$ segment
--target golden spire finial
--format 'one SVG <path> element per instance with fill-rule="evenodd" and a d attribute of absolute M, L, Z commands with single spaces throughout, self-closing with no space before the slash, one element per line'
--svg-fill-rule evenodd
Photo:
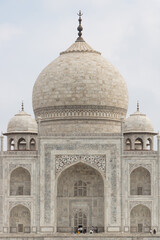
<path fill-rule="evenodd" d="M 79 36 L 76 41 L 77 42 L 84 42 L 83 38 L 80 36 L 82 36 L 82 32 L 83 28 L 81 24 L 82 20 L 82 18 L 81 18 L 83 14 L 82 14 L 80 9 L 78 14 L 77 14 L 79 17 L 78 22 L 79 20 L 79 26 L 77 28 L 78 32 L 78 36 Z"/>
<path fill-rule="evenodd" d="M 137 101 L 137 110 L 139 113 L 139 101 Z"/>
<path fill-rule="evenodd" d="M 24 111 L 24 105 L 23 100 L 21 106 L 21 111 Z"/>

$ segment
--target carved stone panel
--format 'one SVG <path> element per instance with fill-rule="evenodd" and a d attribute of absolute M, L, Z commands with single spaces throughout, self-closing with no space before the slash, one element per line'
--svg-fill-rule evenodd
<path fill-rule="evenodd" d="M 55 168 L 56 174 L 62 172 L 65 167 L 77 162 L 82 162 L 87 163 L 94 166 L 95 167 L 105 176 L 106 168 L 106 156 L 104 155 L 56 155 L 55 157 L 56 165 L 55 163 L 56 169 Z"/>

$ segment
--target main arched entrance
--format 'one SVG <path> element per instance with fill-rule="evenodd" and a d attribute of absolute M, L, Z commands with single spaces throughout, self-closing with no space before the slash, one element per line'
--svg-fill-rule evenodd
<path fill-rule="evenodd" d="M 80 226 L 86 230 L 84 231 L 88 231 L 92 226 L 99 232 L 104 232 L 104 184 L 103 179 L 100 173 L 95 169 L 83 163 L 78 163 L 68 168 L 62 172 L 58 179 L 57 188 L 57 232 L 75 232 Z"/>

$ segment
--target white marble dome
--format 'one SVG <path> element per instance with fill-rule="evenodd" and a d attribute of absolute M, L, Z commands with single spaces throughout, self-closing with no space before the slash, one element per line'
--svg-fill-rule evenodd
<path fill-rule="evenodd" d="M 41 72 L 33 87 L 33 96 L 32 94 L 33 109 L 36 117 L 41 116 L 42 120 L 55 119 L 78 119 L 98 119 L 100 118 L 120 121 L 121 118 L 125 118 L 128 107 L 128 92 L 126 84 L 123 78 L 113 65 L 109 63 L 106 59 L 102 57 L 100 53 L 94 50 L 84 41 L 76 41 L 70 48 L 63 52 Z"/>
<path fill-rule="evenodd" d="M 12 133 L 37 133 L 38 131 L 37 122 L 28 114 L 22 110 L 17 114 L 12 117 L 8 124 L 7 130 L 7 134 Z"/>
<path fill-rule="evenodd" d="M 124 126 L 124 133 L 154 133 L 154 130 L 153 125 L 151 121 L 146 115 L 146 114 L 141 113 L 138 108 L 137 111 L 129 116 L 126 120 Z"/>

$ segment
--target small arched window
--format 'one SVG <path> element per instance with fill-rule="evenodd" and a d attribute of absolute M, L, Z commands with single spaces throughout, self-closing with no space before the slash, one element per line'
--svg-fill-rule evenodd
<path fill-rule="evenodd" d="M 135 150 L 143 150 L 143 142 L 141 138 L 137 138 L 135 141 Z"/>
<path fill-rule="evenodd" d="M 14 150 L 15 148 L 15 146 L 14 139 L 10 139 L 10 141 L 9 146 L 10 150 Z"/>
<path fill-rule="evenodd" d="M 36 150 L 36 143 L 35 139 L 32 138 L 30 141 L 30 150 Z"/>
<path fill-rule="evenodd" d="M 147 150 L 152 150 L 152 141 L 149 137 L 147 140 L 146 146 Z"/>
<path fill-rule="evenodd" d="M 75 197 L 79 196 L 80 197 L 87 196 L 87 184 L 84 182 L 80 180 L 81 181 L 76 182 L 74 185 L 74 196 L 77 196 Z"/>
<path fill-rule="evenodd" d="M 131 140 L 128 138 L 126 141 L 126 150 L 131 150 Z"/>
<path fill-rule="evenodd" d="M 24 138 L 20 138 L 18 141 L 18 150 L 26 150 L 26 140 Z"/>

